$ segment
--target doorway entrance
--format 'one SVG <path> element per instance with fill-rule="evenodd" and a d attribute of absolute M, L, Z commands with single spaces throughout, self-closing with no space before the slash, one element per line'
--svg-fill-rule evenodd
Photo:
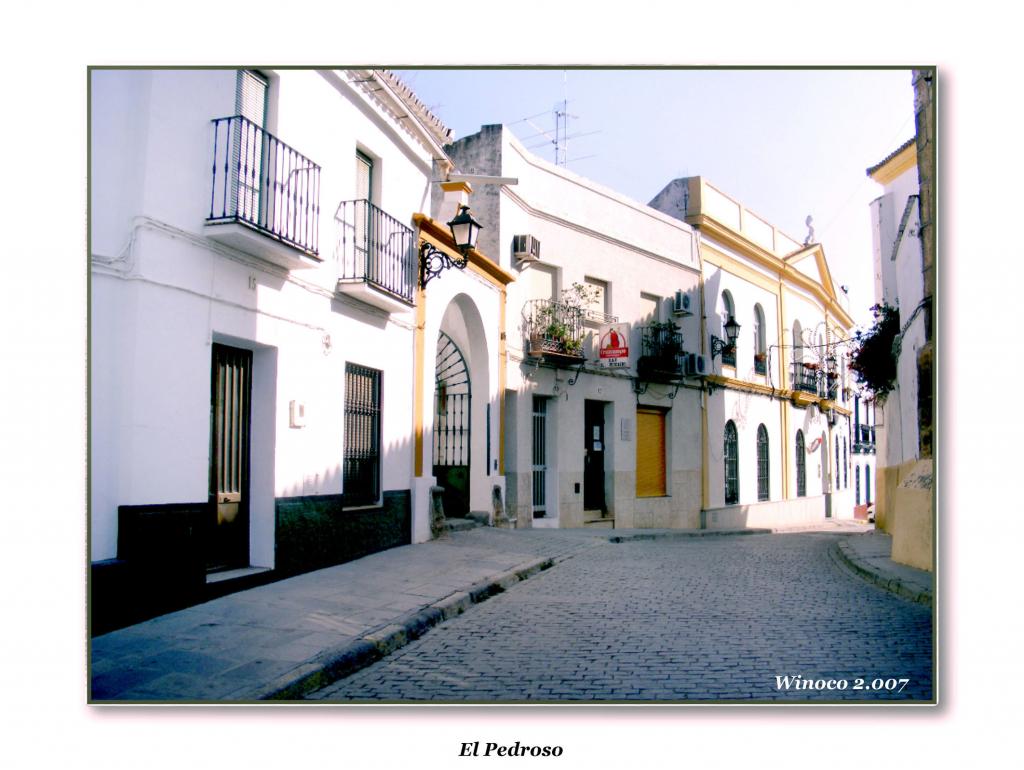
<path fill-rule="evenodd" d="M 470 509 L 471 405 L 471 381 L 465 358 L 459 348 L 443 330 L 438 337 L 435 366 L 435 407 L 433 461 L 433 472 L 438 484 L 444 488 L 443 503 L 446 517 L 465 517 Z"/>
<path fill-rule="evenodd" d="M 584 510 L 607 512 L 605 496 L 605 443 L 604 402 L 585 400 L 585 419 L 584 442 L 585 455 L 584 474 Z"/>
<path fill-rule="evenodd" d="M 249 565 L 249 493 L 252 369 L 252 351 L 214 343 L 212 353 L 210 429 L 210 509 L 206 529 L 206 569 L 213 572 Z"/>

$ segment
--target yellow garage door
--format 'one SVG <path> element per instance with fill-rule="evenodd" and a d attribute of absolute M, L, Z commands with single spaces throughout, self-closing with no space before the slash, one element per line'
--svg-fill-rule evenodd
<path fill-rule="evenodd" d="M 665 414 L 662 410 L 637 408 L 637 455 L 636 459 L 637 473 L 637 497 L 666 496 L 666 467 Z"/>

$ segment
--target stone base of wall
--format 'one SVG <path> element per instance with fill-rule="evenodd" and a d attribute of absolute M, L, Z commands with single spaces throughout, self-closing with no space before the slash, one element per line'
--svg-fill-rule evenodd
<path fill-rule="evenodd" d="M 728 506 L 720 508 L 706 509 L 702 513 L 705 529 L 767 528 L 781 528 L 796 527 L 820 523 L 826 520 L 826 499 L 823 495 L 780 501 L 772 501 L 754 504 Z"/>
<path fill-rule="evenodd" d="M 411 543 L 411 496 L 409 490 L 383 492 L 383 506 L 351 509 L 345 508 L 343 495 L 331 495 L 279 498 L 275 501 L 276 517 L 275 542 L 275 571 L 283 577 L 335 565 L 390 548 Z"/>
<path fill-rule="evenodd" d="M 916 460 L 898 467 L 896 475 L 899 480 L 893 495 L 893 504 L 889 513 L 889 531 L 892 536 L 892 560 L 923 570 L 934 571 L 934 529 L 933 480 L 934 466 L 932 460 Z"/>

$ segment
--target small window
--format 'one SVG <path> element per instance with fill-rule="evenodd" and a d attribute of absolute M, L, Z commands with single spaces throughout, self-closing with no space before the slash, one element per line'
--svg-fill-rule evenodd
<path fill-rule="evenodd" d="M 840 469 L 839 446 L 839 438 L 837 435 L 834 439 L 835 458 L 834 473 L 834 477 L 835 488 L 838 492 L 840 488 Z"/>
<path fill-rule="evenodd" d="M 793 354 L 792 359 L 794 363 L 803 363 L 803 336 L 802 327 L 799 321 L 794 321 L 792 332 L 793 342 Z"/>
<path fill-rule="evenodd" d="M 380 499 L 381 444 L 381 371 L 353 364 L 346 364 L 343 471 L 344 499 L 346 505 L 373 505 Z"/>
<path fill-rule="evenodd" d="M 855 467 L 855 504 L 860 506 L 861 502 L 861 484 L 860 467 L 859 465 Z"/>
<path fill-rule="evenodd" d="M 739 500 L 738 457 L 738 441 L 737 430 L 734 422 L 730 420 L 726 423 L 724 433 L 725 505 L 737 504 Z"/>
<path fill-rule="evenodd" d="M 757 457 L 758 501 L 766 501 L 770 499 L 769 462 L 769 442 L 767 428 L 762 424 L 758 426 L 757 437 Z"/>
<path fill-rule="evenodd" d="M 767 347 L 766 342 L 766 330 L 763 310 L 759 303 L 754 305 L 754 365 L 755 373 L 763 375 L 766 374 Z"/>
<path fill-rule="evenodd" d="M 603 323 L 607 321 L 610 313 L 610 300 L 608 282 L 585 276 L 583 284 L 591 300 L 587 304 L 585 308 L 586 313 L 585 320 L 597 323 Z"/>
<path fill-rule="evenodd" d="M 806 496 L 806 479 L 805 456 L 805 445 L 804 436 L 802 430 L 798 430 L 796 434 L 796 442 L 795 446 L 796 456 L 797 494 L 798 497 Z"/>
<path fill-rule="evenodd" d="M 849 437 L 844 437 L 843 456 L 843 488 L 848 490 L 848 474 L 849 460 L 848 456 L 849 442 Z"/>
<path fill-rule="evenodd" d="M 356 166 L 356 183 L 355 200 L 364 200 L 373 203 L 374 165 L 373 159 L 361 152 L 357 151 L 355 160 Z"/>
<path fill-rule="evenodd" d="M 865 466 L 864 470 L 865 472 L 864 486 L 865 490 L 865 501 L 868 505 L 872 502 L 871 495 L 871 472 L 869 466 Z"/>

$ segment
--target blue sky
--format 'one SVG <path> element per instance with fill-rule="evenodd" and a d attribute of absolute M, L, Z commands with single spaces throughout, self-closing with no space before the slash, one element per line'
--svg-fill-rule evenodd
<path fill-rule="evenodd" d="M 801 242 L 807 234 L 806 216 L 813 215 L 816 240 L 823 244 L 835 280 L 851 289 L 851 310 L 856 322 L 870 322 L 868 309 L 873 302 L 871 232 L 868 204 L 882 191 L 864 172 L 915 133 L 910 69 L 630 69 L 463 69 L 433 70 L 395 70 L 425 104 L 460 138 L 489 123 L 505 123 L 540 157 L 554 161 L 553 145 L 537 128 L 553 133 L 555 108 L 568 97 L 568 135 L 568 169 L 645 203 L 677 176 L 700 175 Z"/>

